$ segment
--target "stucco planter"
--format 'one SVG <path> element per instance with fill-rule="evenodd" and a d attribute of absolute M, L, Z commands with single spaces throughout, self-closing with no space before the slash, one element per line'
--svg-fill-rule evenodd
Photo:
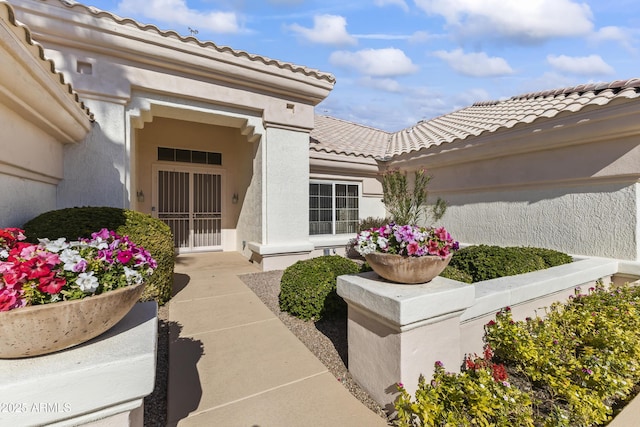
<path fill-rule="evenodd" d="M 78 345 L 102 334 L 119 322 L 131 309 L 140 297 L 146 285 L 143 283 L 80 299 L 19 308 L 0 313 L 0 358 L 10 359 L 43 355 Z"/>
<path fill-rule="evenodd" d="M 365 256 L 366 261 L 379 276 L 393 282 L 407 284 L 416 284 L 427 283 L 440 274 L 450 262 L 452 254 L 444 258 L 437 256 L 427 256 L 413 257 L 375 252 Z"/>

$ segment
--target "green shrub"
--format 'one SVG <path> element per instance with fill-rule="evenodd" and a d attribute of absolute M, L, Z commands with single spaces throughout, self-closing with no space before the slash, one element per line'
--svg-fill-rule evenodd
<path fill-rule="evenodd" d="M 473 279 L 471 275 L 456 268 L 448 265 L 439 276 L 469 284 L 473 283 Z"/>
<path fill-rule="evenodd" d="M 547 267 L 547 268 L 565 264 L 570 263 L 573 261 L 572 257 L 564 253 L 550 249 L 530 247 L 523 247 L 519 249 L 526 253 L 530 253 L 537 256 L 541 257 L 544 261 Z"/>
<path fill-rule="evenodd" d="M 121 235 L 127 235 L 135 243 L 148 250 L 158 264 L 156 271 L 148 280 L 141 301 L 156 300 L 161 306 L 170 299 L 173 281 L 174 263 L 175 258 L 173 237 L 170 229 L 165 223 L 148 215 L 131 210 L 108 207 L 78 207 L 51 211 L 44 213 L 24 224 L 25 235 L 30 242 L 37 243 L 38 238 L 56 239 L 62 237 L 72 240 L 82 237 L 90 237 L 91 233 L 98 231 L 104 227 Z"/>
<path fill-rule="evenodd" d="M 402 384 L 398 384 L 399 395 L 395 403 L 399 426 L 469 426 L 473 425 L 514 426 L 604 426 L 638 393 L 640 378 L 640 287 L 626 285 L 607 289 L 600 283 L 583 294 L 578 287 L 567 303 L 555 303 L 546 309 L 546 316 L 515 321 L 509 307 L 502 308 L 485 327 L 485 347 L 483 357 L 466 355 L 459 374 L 446 372 L 441 363 L 437 361 L 432 381 L 421 378 L 414 397 L 410 396 Z"/>
<path fill-rule="evenodd" d="M 280 309 L 304 320 L 316 320 L 336 314 L 342 310 L 346 305 L 342 298 L 337 295 L 336 288 L 336 278 L 341 275 L 358 273 L 360 268 L 358 264 L 341 256 L 335 255 L 331 256 L 323 256 L 307 260 L 299 261 L 285 269 L 281 281 L 281 290 L 279 296 Z"/>
<path fill-rule="evenodd" d="M 539 270 L 573 261 L 571 257 L 563 253 L 547 249 L 524 247 L 505 247 L 482 245 L 477 245 L 464 248 L 454 254 L 449 265 L 458 270 L 471 276 L 473 282 L 488 280 L 506 276 L 510 276 Z"/>

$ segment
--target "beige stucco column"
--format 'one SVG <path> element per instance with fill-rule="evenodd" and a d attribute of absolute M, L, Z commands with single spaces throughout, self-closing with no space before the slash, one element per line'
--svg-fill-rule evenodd
<path fill-rule="evenodd" d="M 401 382 L 411 394 L 417 389 L 420 374 L 430 378 L 435 362 L 440 361 L 449 367 L 458 366 L 463 358 L 460 352 L 460 317 L 467 308 L 472 306 L 475 300 L 475 290 L 473 286 L 441 277 L 436 277 L 429 283 L 417 285 L 405 285 L 392 283 L 382 280 L 374 271 L 365 274 L 340 276 L 337 282 L 337 293 L 348 303 L 348 348 L 349 370 L 354 379 L 380 404 L 393 411 L 393 403 L 397 394 L 396 384 Z"/>
<path fill-rule="evenodd" d="M 260 264 L 264 270 L 282 269 L 299 259 L 305 258 L 314 248 L 308 237 L 308 204 L 309 172 L 308 149 L 309 135 L 307 131 L 273 126 L 266 128 L 266 134 L 261 143 L 262 165 L 262 223 L 261 241 L 249 242 L 249 248 L 252 252 L 252 259 Z"/>

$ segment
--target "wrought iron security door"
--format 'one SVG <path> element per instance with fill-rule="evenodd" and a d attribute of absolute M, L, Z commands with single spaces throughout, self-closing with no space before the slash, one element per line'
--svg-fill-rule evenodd
<path fill-rule="evenodd" d="M 174 236 L 174 244 L 179 252 L 190 252 L 222 249 L 222 174 L 205 171 L 171 168 L 173 169 L 157 169 L 157 196 L 156 211 L 157 217 L 167 224 L 171 229 Z"/>

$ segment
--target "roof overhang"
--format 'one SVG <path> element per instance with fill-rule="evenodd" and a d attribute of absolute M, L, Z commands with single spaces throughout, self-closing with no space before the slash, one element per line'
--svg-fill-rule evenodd
<path fill-rule="evenodd" d="M 91 114 L 81 101 L 70 85 L 65 82 L 61 74 L 56 72 L 54 63 L 46 58 L 42 46 L 32 40 L 30 30 L 16 20 L 13 8 L 6 1 L 0 0 L 0 55 L 3 59 L 0 63 L 0 102 L 62 143 L 79 142 L 90 132 L 92 119 Z"/>
<path fill-rule="evenodd" d="M 163 31 L 152 25 L 145 25 L 131 19 L 118 17 L 114 14 L 80 4 L 53 0 L 14 0 L 14 7 L 27 17 L 36 38 L 43 43 L 94 52 L 121 59 L 128 62 L 163 71 L 185 73 L 197 78 L 277 96 L 316 105 L 326 98 L 334 86 L 335 80 L 333 75 L 304 67 L 225 47 L 221 47 L 211 42 L 203 42 L 193 37 L 184 37 L 173 31 Z"/>

